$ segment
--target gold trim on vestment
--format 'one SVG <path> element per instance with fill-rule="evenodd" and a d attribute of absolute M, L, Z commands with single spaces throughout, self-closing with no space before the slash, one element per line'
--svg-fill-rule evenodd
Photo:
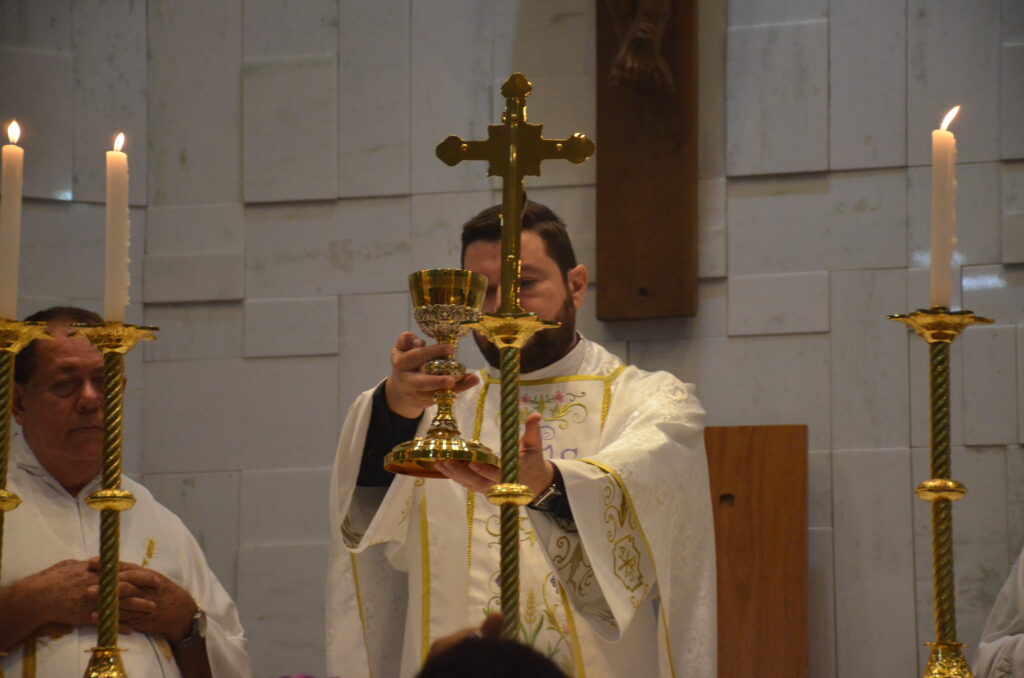
<path fill-rule="evenodd" d="M 570 375 L 524 380 L 519 381 L 521 386 L 528 386 L 570 382 L 577 381 L 607 381 L 614 380 L 627 367 L 620 363 L 619 367 L 607 375 L 586 374 Z M 492 377 L 487 369 L 482 370 L 482 380 L 485 385 L 494 384 L 500 384 L 500 377 Z"/>
<path fill-rule="evenodd" d="M 430 642 L 430 586 L 431 582 L 426 494 L 424 487 L 420 502 L 420 525 L 422 592 L 421 664 L 425 661 L 429 652 Z"/>
<path fill-rule="evenodd" d="M 602 432 L 610 407 L 612 394 L 611 393 L 612 384 L 625 369 L 625 365 L 621 364 L 616 370 L 611 373 L 605 381 L 600 423 Z"/>
<path fill-rule="evenodd" d="M 368 675 L 372 678 L 372 665 L 369 652 L 369 642 L 363 603 L 362 598 L 359 580 L 356 554 L 350 552 L 350 557 L 357 602 L 357 606 L 364 640 L 364 649 L 366 656 Z"/>
<path fill-rule="evenodd" d="M 593 466 L 610 475 L 616 482 L 624 496 L 629 510 L 636 516 L 638 527 L 637 527 L 649 556 L 654 570 L 656 583 L 660 581 L 655 556 L 645 532 L 629 491 L 616 470 L 592 459 L 580 460 Z M 666 650 L 668 654 L 671 675 L 675 677 L 674 660 L 672 656 L 669 628 L 663 605 L 658 605 L 661 613 L 666 639 Z"/>
<path fill-rule="evenodd" d="M 663 628 L 663 632 L 665 636 L 666 650 L 669 662 L 670 673 L 673 678 L 675 678 L 674 661 L 671 648 L 672 644 L 668 628 L 668 624 L 664 609 L 664 605 L 659 605 L 659 612 L 661 617 Z"/>
<path fill-rule="evenodd" d="M 586 674 L 580 645 L 577 633 L 571 604 L 563 587 L 561 582 L 557 582 L 559 591 L 566 617 L 566 622 L 568 627 L 574 664 L 574 678 L 585 678 Z"/>
<path fill-rule="evenodd" d="M 482 385 L 478 399 L 476 410 L 472 440 L 478 440 L 481 432 L 485 410 L 486 397 L 491 383 L 500 383 L 500 381 L 491 381 L 486 371 L 483 374 Z"/>
<path fill-rule="evenodd" d="M 475 492 L 465 489 L 467 497 L 467 603 L 472 585 L 471 572 L 473 556 L 473 550 L 472 546 L 475 509 Z M 482 378 L 482 385 L 477 403 L 472 436 L 472 440 L 478 441 L 481 433 L 485 410 L 486 398 L 491 382 Z M 486 371 L 482 375 L 486 377 Z"/>

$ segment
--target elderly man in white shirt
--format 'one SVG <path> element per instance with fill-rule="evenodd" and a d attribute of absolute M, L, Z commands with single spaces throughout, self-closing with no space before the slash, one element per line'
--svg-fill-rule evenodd
<path fill-rule="evenodd" d="M 86 505 L 85 498 L 99 486 L 103 447 L 103 357 L 85 337 L 69 336 L 71 323 L 101 321 L 93 312 L 60 306 L 29 318 L 48 322 L 54 338 L 34 342 L 16 361 L 14 416 L 23 431 L 12 438 L 8 487 L 22 498 L 22 505 L 6 515 L 0 581 L 0 644 L 0 665 L 7 676 L 20 676 L 34 664 L 37 677 L 79 678 L 85 671 L 90 649 L 97 644 L 99 513 Z M 208 566 L 198 544 L 178 518 L 161 504 L 142 486 L 125 477 L 122 485 L 136 497 L 136 506 L 121 515 L 121 568 L 119 579 L 122 660 L 127 674 L 134 677 L 247 678 L 252 674 L 236 607 Z"/>

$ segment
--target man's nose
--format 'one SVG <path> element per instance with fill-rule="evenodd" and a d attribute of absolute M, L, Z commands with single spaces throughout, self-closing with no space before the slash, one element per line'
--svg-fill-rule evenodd
<path fill-rule="evenodd" d="M 104 395 L 102 385 L 95 382 L 92 380 L 86 379 L 79 394 L 78 405 L 81 410 L 88 411 L 99 407 L 103 405 Z"/>

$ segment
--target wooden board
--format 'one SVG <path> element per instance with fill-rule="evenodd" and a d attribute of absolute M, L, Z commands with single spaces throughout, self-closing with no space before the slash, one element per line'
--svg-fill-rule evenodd
<path fill-rule="evenodd" d="M 715 524 L 718 585 L 718 678 L 806 678 L 808 669 L 807 608 L 807 426 L 744 426 L 708 428 L 705 433 Z"/>
<path fill-rule="evenodd" d="M 674 91 L 668 94 L 642 93 L 631 88 L 611 86 L 608 75 L 619 45 L 605 1 L 597 2 L 597 166 L 596 215 L 597 317 L 606 320 L 694 316 L 697 311 L 697 61 L 696 0 L 674 0 L 661 53 L 669 63 L 674 80 Z"/>

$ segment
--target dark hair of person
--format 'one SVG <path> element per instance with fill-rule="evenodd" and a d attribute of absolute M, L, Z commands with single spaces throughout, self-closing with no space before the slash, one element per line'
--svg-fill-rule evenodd
<path fill-rule="evenodd" d="M 565 224 L 561 220 L 551 209 L 542 204 L 527 200 L 523 210 L 523 231 L 532 231 L 543 239 L 546 253 L 556 262 L 564 277 L 567 277 L 568 271 L 576 267 L 577 262 Z M 464 262 L 467 247 L 477 241 L 492 242 L 501 241 L 501 205 L 496 205 L 484 210 L 464 224 L 461 238 L 462 242 L 461 258 Z"/>
<path fill-rule="evenodd" d="M 91 311 L 77 307 L 67 306 L 56 306 L 36 312 L 25 318 L 26 321 L 45 322 L 52 325 L 79 323 L 92 324 L 99 324 L 103 322 L 102 318 L 97 314 Z M 36 365 L 36 346 L 40 341 L 44 341 L 48 339 L 37 339 L 24 348 L 15 358 L 15 371 L 14 378 L 16 382 L 23 385 L 28 383 L 32 376 Z"/>
<path fill-rule="evenodd" d="M 455 645 L 446 651 L 429 659 L 416 678 L 566 678 L 565 674 L 550 660 L 529 646 L 506 639 L 471 637 Z"/>

